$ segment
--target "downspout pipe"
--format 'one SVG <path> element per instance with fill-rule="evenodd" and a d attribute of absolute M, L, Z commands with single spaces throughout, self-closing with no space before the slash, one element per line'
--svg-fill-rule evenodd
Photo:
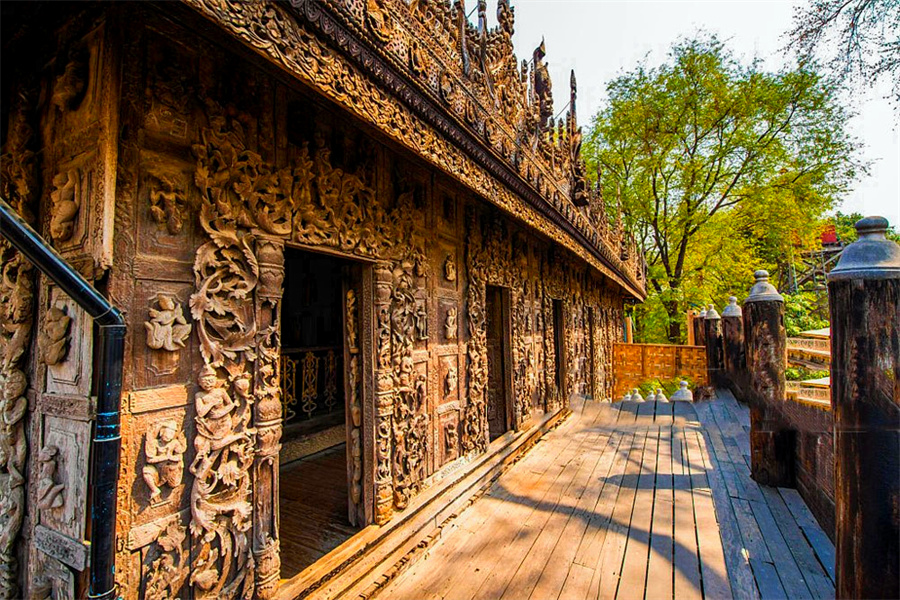
<path fill-rule="evenodd" d="M 120 464 L 120 405 L 122 382 L 122 372 L 126 326 L 122 313 L 115 307 L 75 270 L 20 217 L 4 199 L 0 198 L 0 234 L 92 317 L 98 330 L 99 370 L 95 379 L 99 382 L 94 433 L 91 450 L 91 481 L 92 495 L 90 549 L 90 581 L 89 598 L 107 600 L 116 599 L 115 570 L 115 554 L 117 487 Z"/>

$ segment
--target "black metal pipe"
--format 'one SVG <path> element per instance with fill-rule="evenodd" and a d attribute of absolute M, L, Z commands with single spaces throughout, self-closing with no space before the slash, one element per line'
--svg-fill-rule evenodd
<path fill-rule="evenodd" d="M 97 379 L 99 383 L 96 418 L 91 453 L 91 475 L 92 489 L 89 598 L 111 600 L 116 597 L 115 572 L 115 553 L 117 486 L 120 463 L 120 407 L 124 345 L 126 326 L 123 314 L 76 271 L 17 214 L 4 199 L 0 198 L 0 234 L 85 310 L 93 318 L 98 330 L 98 342 L 100 357 Z"/>

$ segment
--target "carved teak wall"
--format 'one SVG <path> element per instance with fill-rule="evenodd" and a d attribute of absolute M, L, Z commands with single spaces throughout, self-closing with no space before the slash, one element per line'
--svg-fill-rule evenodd
<path fill-rule="evenodd" d="M 385 524 L 417 494 L 488 450 L 486 286 L 507 288 L 510 309 L 512 429 L 529 428 L 538 414 L 563 409 L 573 393 L 610 398 L 612 347 L 622 321 L 623 288 L 555 240 L 559 235 L 524 212 L 515 220 L 482 198 L 485 188 L 450 167 L 444 172 L 362 123 L 308 88 L 220 46 L 146 8 L 70 15 L 42 39 L 34 68 L 11 75 L 2 163 L 2 195 L 126 313 L 129 326 L 124 383 L 116 572 L 123 597 L 271 598 L 279 582 L 278 477 L 282 411 L 279 382 L 280 324 L 286 246 L 332 253 L 355 260 L 362 275 L 343 297 L 346 331 L 351 497 L 359 523 Z M 88 456 L 96 384 L 92 379 L 93 333 L 89 317 L 5 243 L 0 241 L 0 361 L 2 392 L 0 440 L 0 597 L 68 598 L 85 592 Z M 563 301 L 564 389 L 556 386 L 554 301 Z M 319 74 L 341 63 L 335 54 L 319 55 Z M 522 201 L 503 188 L 513 210 Z"/>

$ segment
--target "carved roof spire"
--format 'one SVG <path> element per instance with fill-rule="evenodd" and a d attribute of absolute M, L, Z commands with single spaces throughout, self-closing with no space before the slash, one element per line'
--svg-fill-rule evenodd
<path fill-rule="evenodd" d="M 571 121 L 573 129 L 577 126 L 576 105 L 577 87 L 574 69 L 572 69 L 570 73 L 570 107 Z"/>

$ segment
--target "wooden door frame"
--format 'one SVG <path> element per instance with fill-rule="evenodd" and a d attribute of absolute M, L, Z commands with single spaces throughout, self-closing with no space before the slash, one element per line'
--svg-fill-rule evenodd
<path fill-rule="evenodd" d="M 512 312 L 511 291 L 510 287 L 487 284 L 485 292 L 486 298 L 493 288 L 499 291 L 501 340 L 503 366 L 503 395 L 504 433 L 511 431 L 516 429 L 514 402 L 514 386 L 515 382 L 512 349 Z"/>
<path fill-rule="evenodd" d="M 285 242 L 285 250 L 293 250 L 337 258 L 345 262 L 351 276 L 342 278 L 341 308 L 343 337 L 342 343 L 344 350 L 343 377 L 345 384 L 345 403 L 349 401 L 346 386 L 349 363 L 346 359 L 347 351 L 346 308 L 344 304 L 348 287 L 354 283 L 357 290 L 358 342 L 360 357 L 359 375 L 360 379 L 362 418 L 360 430 L 362 439 L 361 449 L 362 454 L 361 503 L 363 510 L 363 520 L 356 525 L 361 529 L 374 523 L 375 505 L 375 384 L 374 351 L 375 330 L 374 323 L 374 262 L 327 248 Z M 350 442 L 352 417 L 345 404 L 345 429 L 347 444 L 348 473 L 351 467 Z M 278 478 L 275 497 L 280 497 L 280 478 Z M 278 524 L 278 538 L 281 534 L 279 517 Z M 348 481 L 348 507 L 350 500 L 350 490 Z M 282 304 L 284 290 L 282 282 Z M 285 280 L 289 274 L 285 271 Z"/>

